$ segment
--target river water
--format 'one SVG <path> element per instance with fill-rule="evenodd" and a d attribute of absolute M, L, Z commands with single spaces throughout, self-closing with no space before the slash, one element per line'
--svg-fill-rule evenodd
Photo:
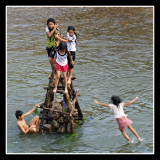
<path fill-rule="evenodd" d="M 6 12 L 7 18 L 7 34 L 6 73 L 7 82 L 6 127 L 6 152 L 9 153 L 101 153 L 107 154 L 114 153 L 154 153 L 154 128 L 153 124 L 154 120 L 153 95 L 153 17 L 153 7 L 49 7 L 27 7 L 8 7 Z M 19 109 L 26 112 L 33 108 L 34 105 L 44 100 L 46 91 L 42 88 L 48 86 L 48 76 L 51 70 L 46 50 L 46 36 L 45 32 L 46 22 L 49 17 L 53 17 L 56 20 L 63 35 L 66 36 L 68 26 L 73 24 L 77 33 L 77 51 L 74 71 L 73 75 L 77 78 L 73 83 L 74 87 L 79 90 L 81 96 L 78 99 L 81 108 L 85 119 L 83 125 L 77 127 L 75 133 L 71 134 L 57 135 L 38 133 L 34 135 L 25 135 L 20 132 L 16 125 L 15 111 Z M 118 129 L 118 125 L 113 116 L 113 112 L 108 108 L 94 104 L 92 100 L 96 99 L 101 102 L 106 103 L 111 103 L 110 98 L 113 95 L 119 95 L 125 103 L 137 96 L 140 97 L 133 104 L 124 108 L 124 111 L 133 122 L 133 126 L 143 140 L 140 144 L 135 136 L 126 128 L 126 132 L 135 143 L 131 144 L 124 138 Z M 28 124 L 34 115 L 33 114 L 25 118 Z"/>

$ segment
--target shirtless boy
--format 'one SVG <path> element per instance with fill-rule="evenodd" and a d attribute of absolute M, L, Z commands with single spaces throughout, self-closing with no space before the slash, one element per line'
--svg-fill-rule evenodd
<path fill-rule="evenodd" d="M 41 107 L 39 106 L 45 102 L 41 102 L 40 104 L 36 104 L 36 106 L 32 109 L 26 113 L 24 114 L 21 110 L 17 110 L 15 113 L 15 115 L 17 119 L 17 125 L 20 130 L 25 134 L 30 133 L 28 132 L 33 133 L 34 133 L 40 130 L 38 128 L 39 122 L 39 116 L 35 116 L 30 122 L 28 126 L 23 118 L 29 115 L 36 109 L 39 107 Z"/>

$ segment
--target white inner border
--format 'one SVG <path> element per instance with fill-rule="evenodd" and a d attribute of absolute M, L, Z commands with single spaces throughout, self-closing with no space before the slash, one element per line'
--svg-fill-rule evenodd
<path fill-rule="evenodd" d="M 46 155 L 46 154 L 51 155 L 63 155 L 68 154 L 72 155 L 77 154 L 78 155 L 84 154 L 88 155 L 99 154 L 103 155 L 108 154 L 139 154 L 153 154 L 155 153 L 154 146 L 154 141 L 155 143 L 154 136 L 155 127 L 154 124 L 154 113 L 155 115 L 154 108 L 154 42 L 154 27 L 155 23 L 154 21 L 155 15 L 154 17 L 155 10 L 154 5 L 150 5 L 134 6 L 130 5 L 120 6 L 104 6 L 100 5 L 82 6 L 75 6 L 77 5 L 71 6 L 68 5 L 64 6 L 57 6 L 59 5 L 51 6 L 32 6 L 28 5 L 22 6 L 15 6 L 9 5 L 5 7 L 6 11 L 5 9 L 6 28 L 6 47 L 5 45 L 6 49 L 6 68 L 5 73 L 6 77 L 6 108 L 5 106 L 6 118 L 5 124 L 6 128 L 6 137 L 5 141 L 6 147 L 6 154 L 10 155 L 13 154 L 15 155 L 22 154 L 20 155 L 25 154 L 37 155 L 41 154 Z M 42 8 L 49 7 L 84 7 L 82 8 L 89 7 L 102 7 L 100 8 L 107 7 L 149 7 L 153 8 L 153 153 L 7 153 L 7 8 L 18 8 L 16 7 L 23 8 L 27 8 L 25 7 L 31 8 L 35 7 L 39 8 L 44 7 Z"/>

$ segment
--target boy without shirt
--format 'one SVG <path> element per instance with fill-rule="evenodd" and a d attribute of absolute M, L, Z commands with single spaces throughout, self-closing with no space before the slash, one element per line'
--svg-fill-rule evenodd
<path fill-rule="evenodd" d="M 39 122 L 39 116 L 35 116 L 30 122 L 28 126 L 23 118 L 29 115 L 36 109 L 39 107 L 41 107 L 39 106 L 45 102 L 41 102 L 40 104 L 36 104 L 36 106 L 32 109 L 26 113 L 24 114 L 21 110 L 17 110 L 15 113 L 15 115 L 17 119 L 17 125 L 20 130 L 25 134 L 30 133 L 28 132 L 33 133 L 34 133 L 40 130 L 38 128 Z"/>

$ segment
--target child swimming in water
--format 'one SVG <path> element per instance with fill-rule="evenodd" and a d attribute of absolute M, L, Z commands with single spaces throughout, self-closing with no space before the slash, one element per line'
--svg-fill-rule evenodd
<path fill-rule="evenodd" d="M 39 123 L 39 116 L 36 115 L 30 122 L 28 126 L 26 122 L 24 119 L 24 117 L 26 117 L 32 113 L 33 113 L 33 111 L 40 107 L 44 102 L 44 101 L 38 104 L 36 104 L 36 106 L 32 109 L 26 113 L 22 113 L 24 112 L 20 110 L 16 110 L 15 115 L 17 119 L 17 125 L 20 130 L 25 134 L 30 133 L 28 132 L 32 133 L 35 133 L 39 131 L 38 127 Z"/>
<path fill-rule="evenodd" d="M 122 100 L 117 96 L 112 96 L 111 99 L 113 103 L 114 104 L 104 104 L 99 102 L 95 100 L 94 99 L 94 103 L 104 106 L 109 107 L 113 110 L 114 114 L 114 118 L 117 120 L 119 127 L 119 129 L 125 138 L 131 143 L 133 143 L 133 142 L 128 136 L 125 132 L 125 127 L 128 127 L 133 134 L 137 137 L 140 142 L 141 140 L 141 139 L 138 135 L 136 131 L 132 128 L 131 124 L 133 123 L 132 120 L 128 119 L 126 115 L 124 113 L 123 108 L 124 106 L 132 104 L 137 98 L 138 100 L 138 97 L 136 97 L 132 100 L 131 101 L 126 103 L 122 102 Z"/>

